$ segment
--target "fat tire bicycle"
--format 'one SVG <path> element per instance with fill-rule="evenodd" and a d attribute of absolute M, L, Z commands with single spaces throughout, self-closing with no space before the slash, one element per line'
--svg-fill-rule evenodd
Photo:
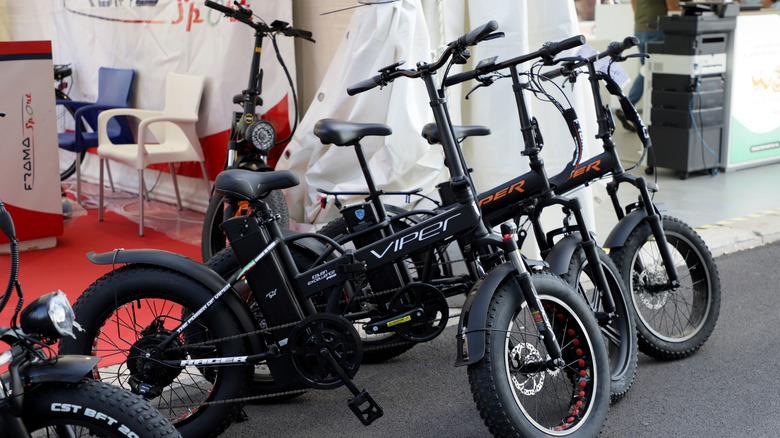
<path fill-rule="evenodd" d="M 609 408 L 609 365 L 604 344 L 594 314 L 568 284 L 550 273 L 534 273 L 517 250 L 513 224 L 505 224 L 499 236 L 484 226 L 469 175 L 461 165 L 462 155 L 453 135 L 445 97 L 432 78 L 436 72 L 467 55 L 466 47 L 496 36 L 497 23 L 490 22 L 453 41 L 435 63 L 420 62 L 415 69 L 384 69 L 376 76 L 349 88 L 350 93 L 365 91 L 404 76 L 424 80 L 434 117 L 443 135 L 442 144 L 451 174 L 451 187 L 455 203 L 405 230 L 396 233 L 387 223 L 385 238 L 353 251 L 320 234 L 284 232 L 277 222 L 278 217 L 263 200 L 269 192 L 298 184 L 298 178 L 290 171 L 260 172 L 237 169 L 224 170 L 214 182 L 217 192 L 234 201 L 244 200 L 250 203 L 251 215 L 227 219 L 222 226 L 240 268 L 227 282 L 202 264 L 175 254 L 152 250 L 121 250 L 88 256 L 96 264 L 122 265 L 95 282 L 73 307 L 86 332 L 61 345 L 61 351 L 114 352 L 118 370 L 94 369 L 95 376 L 125 386 L 153 401 L 175 423 L 184 436 L 213 436 L 223 431 L 239 411 L 255 364 L 266 363 L 276 383 L 297 382 L 314 389 L 334 389 L 344 386 L 353 394 L 347 405 L 362 423 L 369 424 L 384 415 L 380 405 L 367 390 L 360 391 L 353 381 L 362 361 L 362 341 L 352 321 L 368 318 L 364 328 L 370 332 L 399 331 L 420 343 L 439 335 L 447 323 L 446 302 L 437 287 L 425 282 L 433 276 L 408 271 L 404 260 L 448 242 L 459 241 L 474 281 L 458 325 L 456 365 L 468 367 L 475 399 L 491 433 L 531 436 L 595 436 L 601 429 Z M 357 148 L 362 137 L 389 134 L 393 131 L 387 125 L 321 120 L 314 131 L 325 142 Z M 314 248 L 322 243 L 314 263 L 301 272 L 292 254 L 300 247 Z M 581 44 L 581 38 L 546 44 L 541 50 L 525 56 L 529 60 Z M 397 290 L 372 290 L 366 287 L 374 274 L 391 278 L 393 273 L 400 282 Z M 256 305 L 257 314 L 236 288 L 248 287 Z"/>

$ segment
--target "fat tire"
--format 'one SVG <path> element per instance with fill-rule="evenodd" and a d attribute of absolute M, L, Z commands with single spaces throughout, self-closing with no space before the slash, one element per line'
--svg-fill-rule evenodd
<path fill-rule="evenodd" d="M 36 431 L 51 426 L 69 425 L 82 427 L 97 435 L 115 438 L 134 436 L 141 438 L 156 438 L 179 437 L 179 433 L 168 419 L 141 397 L 130 392 L 103 382 L 89 379 L 75 384 L 55 383 L 41 384 L 25 391 L 24 398 L 23 421 L 29 432 Z M 104 414 L 109 419 L 96 419 L 96 414 Z M 62 410 L 62 406 L 69 407 Z"/>
<path fill-rule="evenodd" d="M 540 406 L 536 412 L 555 416 L 550 425 L 543 425 L 530 418 L 531 403 L 522 404 L 515 396 L 509 376 L 507 342 L 511 321 L 520 312 L 526 312 L 523 298 L 508 280 L 495 291 L 488 309 L 486 325 L 485 353 L 482 359 L 468 367 L 468 375 L 474 399 L 481 416 L 493 437 L 547 437 L 551 436 L 594 437 L 602 430 L 610 405 L 610 375 L 607 354 L 598 325 L 591 311 L 566 282 L 551 274 L 540 272 L 532 274 L 532 280 L 537 292 L 563 348 L 565 360 L 578 352 L 573 350 L 574 338 L 561 336 L 558 332 L 569 333 L 569 329 L 573 330 L 583 355 L 578 356 L 584 361 L 581 366 L 578 360 L 572 361 L 580 370 L 569 370 L 571 366 L 552 372 L 537 373 L 537 392 L 526 399 L 529 403 L 544 387 L 545 378 L 556 381 L 548 382 L 548 388 L 559 385 L 561 405 L 559 413 L 551 413 L 552 406 Z M 518 330 L 528 335 L 517 346 L 524 344 L 538 352 L 538 356 L 547 356 L 534 328 Z M 565 430 L 552 430 L 569 422 Z M 585 403 L 578 407 L 575 402 L 578 398 Z M 528 313 L 528 321 L 533 328 L 533 321 Z M 577 381 L 584 381 L 586 386 L 582 388 Z M 586 371 L 587 381 L 579 372 Z M 553 313 L 564 317 L 555 318 Z"/>
<path fill-rule="evenodd" d="M 685 358 L 697 351 L 708 339 L 715 327 L 720 312 L 721 293 L 718 269 L 708 247 L 698 234 L 689 226 L 679 219 L 664 215 L 662 219 L 662 226 L 672 253 L 686 258 L 687 269 L 678 270 L 681 287 L 678 292 L 668 294 L 663 302 L 648 303 L 642 285 L 649 277 L 640 270 L 637 261 L 641 248 L 654 240 L 649 224 L 645 221 L 631 232 L 623 246 L 611 249 L 610 255 L 622 273 L 624 280 L 630 289 L 636 320 L 639 346 L 639 350 L 648 355 L 658 359 L 669 360 Z M 675 312 L 686 311 L 681 320 L 697 319 L 697 323 L 693 330 L 682 334 L 661 334 L 657 325 L 664 311 L 668 307 Z M 659 278 L 666 278 L 665 269 L 658 255 L 655 264 L 660 271 L 654 272 Z M 658 309 L 651 308 L 659 305 Z M 697 289 L 693 290 L 695 284 Z"/>
<path fill-rule="evenodd" d="M 201 251 L 202 261 L 205 262 L 210 259 L 227 246 L 225 237 L 219 226 L 224 222 L 224 196 L 216 193 L 214 193 L 211 197 L 205 214 L 201 239 Z M 289 213 L 285 198 L 281 190 L 273 190 L 264 200 L 270 207 L 272 211 L 280 216 L 278 223 L 281 228 L 288 229 L 290 222 Z"/>
<path fill-rule="evenodd" d="M 609 325 L 600 326 L 610 359 L 611 387 L 611 397 L 613 402 L 623 397 L 628 391 L 632 385 L 636 375 L 638 355 L 638 340 L 636 330 L 635 317 L 627 287 L 617 266 L 601 248 L 596 248 L 615 306 L 616 316 Z M 578 291 L 594 312 L 603 310 L 585 290 L 578 280 L 583 274 L 590 277 L 587 258 L 584 249 L 580 246 L 573 254 L 566 274 L 562 275 L 563 279 Z"/>
<path fill-rule="evenodd" d="M 94 282 L 78 299 L 73 306 L 77 321 L 84 330 L 76 333 L 76 339 L 63 339 L 60 343 L 60 354 L 100 355 L 102 350 L 93 351 L 104 331 L 110 334 L 112 325 L 121 323 L 107 320 L 116 316 L 114 310 L 133 311 L 132 318 L 142 317 L 142 310 L 135 310 L 142 302 L 162 306 L 161 312 L 167 311 L 170 318 L 181 319 L 181 310 L 172 305 L 165 306 L 156 302 L 166 300 L 187 309 L 198 309 L 212 297 L 213 293 L 200 283 L 185 275 L 168 269 L 140 264 L 129 264 L 108 273 Z M 179 411 L 173 412 L 173 406 L 160 405 L 152 404 L 172 421 L 184 438 L 215 437 L 227 428 L 241 411 L 242 402 L 198 405 L 186 416 Z M 208 390 L 205 401 L 216 402 L 243 397 L 249 385 L 252 367 L 248 366 L 213 367 L 214 373 L 206 377 L 214 386 Z M 240 335 L 243 331 L 227 306 L 217 301 L 212 307 L 201 315 L 199 320 L 211 337 L 220 338 Z M 228 357 L 248 355 L 249 351 L 244 338 L 237 338 L 218 343 L 219 355 Z M 109 371 L 104 371 L 102 377 L 108 384 L 127 385 L 127 375 L 111 375 Z M 122 360 L 121 364 L 127 371 L 127 359 L 130 345 L 116 347 L 117 351 L 112 355 Z M 101 377 L 99 368 L 94 371 L 94 377 Z M 131 305 L 134 309 L 124 308 L 125 304 Z M 194 403 L 188 394 L 188 403 Z"/>

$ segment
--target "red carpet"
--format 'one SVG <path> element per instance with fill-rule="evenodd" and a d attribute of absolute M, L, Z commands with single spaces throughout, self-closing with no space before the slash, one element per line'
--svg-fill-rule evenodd
<path fill-rule="evenodd" d="M 111 270 L 111 266 L 103 265 L 95 265 L 88 261 L 85 255 L 90 251 L 109 252 L 116 248 L 151 248 L 171 251 L 200 261 L 200 247 L 182 242 L 147 227 L 143 238 L 138 236 L 138 224 L 122 216 L 107 210 L 104 222 L 99 222 L 97 218 L 98 213 L 96 209 L 87 209 L 87 215 L 75 219 L 71 226 L 65 228 L 63 235 L 57 238 L 57 244 L 55 248 L 24 252 L 20 254 L 19 280 L 23 288 L 25 305 L 39 296 L 52 291 L 61 290 L 66 293 L 70 301 L 74 302 L 89 285 L 101 276 Z M 10 270 L 10 255 L 0 255 L 0 282 L 2 289 L 1 293 L 5 291 Z M 0 315 L 0 325 L 8 324 L 17 302 L 15 295 Z"/>

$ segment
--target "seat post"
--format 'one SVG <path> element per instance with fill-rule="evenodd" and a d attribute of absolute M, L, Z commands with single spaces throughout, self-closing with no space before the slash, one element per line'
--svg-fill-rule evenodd
<path fill-rule="evenodd" d="M 381 192 L 377 189 L 370 171 L 366 158 L 359 141 L 354 142 L 354 149 L 356 153 L 361 169 L 366 181 L 369 193 L 368 199 L 373 203 L 379 217 L 383 219 L 388 215 L 380 199 Z"/>

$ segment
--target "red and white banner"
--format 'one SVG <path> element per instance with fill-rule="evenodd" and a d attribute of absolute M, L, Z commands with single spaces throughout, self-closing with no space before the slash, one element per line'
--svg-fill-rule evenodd
<path fill-rule="evenodd" d="M 241 108 L 232 103 L 232 97 L 246 88 L 249 82 L 249 68 L 254 48 L 254 29 L 205 6 L 202 0 L 143 0 L 127 1 L 103 0 L 61 0 L 51 5 L 54 24 L 55 63 L 72 63 L 76 89 L 70 98 L 91 101 L 97 99 L 98 69 L 104 67 L 134 69 L 136 74 L 130 101 L 133 108 L 162 109 L 166 74 L 171 71 L 186 74 L 201 75 L 207 78 L 199 115 L 198 132 L 206 158 L 207 170 L 212 180 L 223 167 L 232 112 Z M 287 79 L 277 60 L 270 40 L 265 39 L 261 62 L 263 72 L 263 106 L 257 110 L 273 123 L 280 138 L 288 137 L 294 116 L 293 101 Z M 262 2 L 242 0 L 241 4 L 253 10 L 254 14 L 269 23 L 275 20 L 292 22 L 292 0 L 279 0 Z M 295 80 L 294 44 L 291 38 L 279 37 L 277 41 L 287 67 Z M 185 186 L 182 194 L 190 207 L 205 207 L 208 201 L 201 186 L 189 192 Z M 182 163 L 177 169 L 177 174 L 193 177 L 193 185 L 202 177 L 197 163 Z M 126 186 L 121 175 L 113 181 L 125 190 L 136 191 L 137 175 L 128 171 Z M 98 168 L 94 156 L 86 168 L 86 179 L 96 178 Z M 221 5 L 232 6 L 232 0 L 217 0 Z M 160 166 L 161 171 L 166 171 L 168 166 Z"/>
<path fill-rule="evenodd" d="M 50 41 L 28 41 L 24 42 L 0 42 L 0 111 L 6 114 L 0 121 L 0 129 L 3 133 L 3 140 L 0 144 L 1 155 L 0 166 L 0 198 L 14 220 L 17 238 L 22 242 L 62 235 L 63 222 L 57 154 L 56 118 L 52 82 L 52 54 Z M 0 232 L 0 243 L 5 243 L 9 240 Z"/>

